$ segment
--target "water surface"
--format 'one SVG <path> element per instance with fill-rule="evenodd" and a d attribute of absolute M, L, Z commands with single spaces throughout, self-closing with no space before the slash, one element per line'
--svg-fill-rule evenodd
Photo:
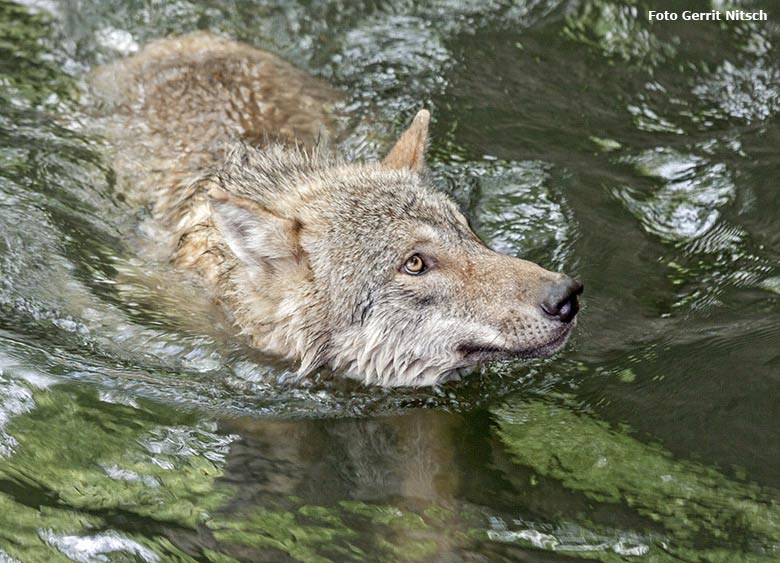
<path fill-rule="evenodd" d="M 351 2 L 42 0 L 0 4 L 0 558 L 21 561 L 623 561 L 772 561 L 780 558 L 780 442 L 777 430 L 780 376 L 780 13 L 773 2 L 740 1 L 740 8 L 768 10 L 769 22 L 647 23 L 642 2 L 586 0 Z M 289 368 L 248 351 L 204 305 L 200 290 L 143 249 L 145 212 L 118 197 L 111 155 L 82 84 L 91 67 L 134 52 L 149 39 L 200 29 L 216 31 L 279 54 L 344 91 L 353 130 L 339 149 L 354 158 L 378 158 L 421 106 L 433 110 L 431 166 L 438 183 L 465 205 L 478 232 L 496 248 L 579 276 L 588 288 L 577 334 L 567 349 L 548 361 L 490 365 L 459 384 L 428 390 L 379 390 L 319 378 L 295 388 L 279 386 Z M 716 1 L 657 3 L 669 9 L 708 10 L 727 6 Z"/>

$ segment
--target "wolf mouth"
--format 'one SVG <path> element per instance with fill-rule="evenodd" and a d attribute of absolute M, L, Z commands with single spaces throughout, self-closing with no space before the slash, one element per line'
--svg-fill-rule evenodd
<path fill-rule="evenodd" d="M 567 325 L 551 339 L 543 344 L 532 348 L 520 348 L 516 349 L 482 344 L 475 342 L 465 342 L 458 345 L 456 349 L 469 363 L 474 362 L 496 361 L 516 359 L 544 358 L 550 356 L 562 348 L 571 333 L 572 324 Z"/>

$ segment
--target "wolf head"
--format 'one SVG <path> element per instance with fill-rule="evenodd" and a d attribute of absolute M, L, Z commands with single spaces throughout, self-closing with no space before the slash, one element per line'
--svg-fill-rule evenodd
<path fill-rule="evenodd" d="M 581 285 L 563 274 L 550 272 L 533 263 L 492 251 L 475 235 L 455 202 L 432 186 L 424 165 L 430 114 L 422 110 L 382 163 L 343 163 L 319 154 L 274 145 L 260 150 L 245 146 L 236 148 L 214 179 L 209 194 L 211 218 L 218 234 L 216 244 L 233 263 L 229 270 L 229 310 L 256 348 L 299 361 L 301 375 L 323 365 L 367 383 L 391 386 L 423 386 L 445 381 L 455 370 L 484 361 L 547 356 L 563 346 L 575 322 Z"/>

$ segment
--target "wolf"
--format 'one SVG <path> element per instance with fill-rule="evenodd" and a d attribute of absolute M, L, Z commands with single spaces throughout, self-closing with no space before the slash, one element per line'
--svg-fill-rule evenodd
<path fill-rule="evenodd" d="M 301 378 L 323 367 L 371 386 L 431 386 L 459 377 L 465 368 L 487 361 L 548 356 L 562 348 L 575 325 L 583 285 L 565 274 L 551 272 L 529 261 L 497 253 L 480 240 L 453 199 L 434 186 L 426 164 L 430 113 L 421 109 L 381 162 L 345 162 L 316 143 L 321 131 L 333 128 L 332 108 L 341 94 L 272 54 L 207 32 L 153 41 L 137 54 L 99 69 L 91 82 L 103 108 L 115 117 L 118 169 L 128 192 L 149 205 L 153 219 L 166 235 L 171 261 L 194 274 L 252 347 L 295 363 Z"/>

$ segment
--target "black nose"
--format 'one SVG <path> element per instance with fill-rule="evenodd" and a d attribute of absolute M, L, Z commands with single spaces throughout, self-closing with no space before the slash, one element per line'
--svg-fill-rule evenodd
<path fill-rule="evenodd" d="M 578 297 L 583 292 L 583 285 L 579 282 L 565 275 L 562 280 L 552 283 L 548 289 L 547 296 L 540 306 L 547 315 L 556 318 L 565 323 L 572 321 L 579 310 Z"/>

